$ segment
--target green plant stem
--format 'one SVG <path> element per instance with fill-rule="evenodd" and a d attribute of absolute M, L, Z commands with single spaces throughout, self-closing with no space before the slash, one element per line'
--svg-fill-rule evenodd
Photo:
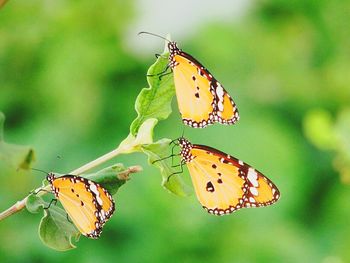
<path fill-rule="evenodd" d="M 0 221 L 18 212 L 24 208 L 25 206 L 26 201 L 28 197 L 28 196 L 22 200 L 17 202 L 12 206 L 6 210 L 1 213 L 0 214 Z"/>
<path fill-rule="evenodd" d="M 116 148 L 118 149 L 113 150 L 94 160 L 76 169 L 69 173 L 75 175 L 79 175 L 84 173 L 89 170 L 94 168 L 107 161 L 122 153 L 120 149 L 120 147 Z"/>
<path fill-rule="evenodd" d="M 118 155 L 128 151 L 130 149 L 120 146 L 119 147 L 90 162 L 76 169 L 69 173 L 69 174 L 78 175 L 82 174 L 89 170 L 94 168 L 111 159 L 117 156 Z M 29 195 L 23 199 L 17 202 L 9 208 L 6 210 L 0 213 L 0 221 L 20 211 L 25 208 L 26 202 Z M 143 169 L 139 166 L 132 166 L 134 167 L 129 167 L 126 171 L 127 175 L 126 176 L 131 173 L 135 173 L 140 171 Z M 44 188 L 40 187 L 38 188 L 34 191 L 39 193 L 36 195 L 40 196 L 46 193 L 44 192 L 46 191 L 37 192 L 41 189 L 43 190 L 50 191 L 50 185 L 45 186 Z"/>

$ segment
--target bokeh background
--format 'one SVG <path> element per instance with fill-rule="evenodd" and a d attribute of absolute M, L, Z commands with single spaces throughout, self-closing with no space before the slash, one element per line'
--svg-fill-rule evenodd
<path fill-rule="evenodd" d="M 229 216 L 219 217 L 209 215 L 201 208 L 194 195 L 188 198 L 178 197 L 167 192 L 160 185 L 161 177 L 158 170 L 148 165 L 144 154 L 135 154 L 122 156 L 105 165 L 122 162 L 126 165 L 141 165 L 145 171 L 136 175 L 116 194 L 117 212 L 107 224 L 100 239 L 96 241 L 82 237 L 76 250 L 57 252 L 44 246 L 38 237 L 37 230 L 40 216 L 23 211 L 0 222 L 0 262 L 251 262 L 314 262 L 335 263 L 350 262 L 350 73 L 350 52 L 349 1 L 158 1 L 133 0 L 129 1 L 9 1 L 0 11 L 0 109 L 6 116 L 5 137 L 8 142 L 33 146 L 36 152 L 37 160 L 34 166 L 47 171 L 68 172 L 114 148 L 128 134 L 131 121 L 136 117 L 134 102 L 141 89 L 147 85 L 145 76 L 147 69 L 154 61 L 153 54 L 163 51 L 163 41 L 149 36 L 137 37 L 137 32 L 145 30 L 164 35 L 170 33 L 183 49 L 199 59 L 220 81 L 234 98 L 240 110 L 241 120 L 234 126 L 215 125 L 202 130 L 185 129 L 185 135 L 194 143 L 207 144 L 246 161 L 271 178 L 280 189 L 282 196 L 278 204 L 266 208 L 242 210 Z M 14 168 L 1 163 L 0 210 L 4 210 L 40 184 L 44 175 L 37 172 L 16 172 Z M 183 128 L 174 99 L 174 113 L 156 127 L 155 138 L 176 138 L 181 135 Z M 186 171 L 182 177 L 190 179 Z"/>

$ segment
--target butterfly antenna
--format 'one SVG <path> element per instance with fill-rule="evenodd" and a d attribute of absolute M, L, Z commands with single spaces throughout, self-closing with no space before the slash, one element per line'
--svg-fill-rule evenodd
<path fill-rule="evenodd" d="M 168 144 L 170 145 L 175 144 L 173 145 L 178 146 L 179 145 L 177 141 L 178 141 L 178 138 L 177 138 L 173 140 Z"/>
<path fill-rule="evenodd" d="M 35 168 L 31 168 L 31 170 L 37 171 L 47 174 L 49 173 L 45 171 L 40 169 Z"/>
<path fill-rule="evenodd" d="M 186 127 L 184 125 L 182 133 L 181 138 L 184 138 L 184 134 L 185 130 Z"/>
<path fill-rule="evenodd" d="M 168 42 L 172 42 L 170 40 L 164 37 L 157 34 L 145 31 L 142 31 L 138 33 L 138 35 L 145 34 L 151 35 L 162 39 Z"/>

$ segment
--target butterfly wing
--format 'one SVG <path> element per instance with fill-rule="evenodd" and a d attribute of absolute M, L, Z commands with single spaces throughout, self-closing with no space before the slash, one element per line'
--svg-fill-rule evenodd
<path fill-rule="evenodd" d="M 213 78 L 212 83 L 213 88 L 215 91 L 217 104 L 215 117 L 215 121 L 217 121 L 220 123 L 225 124 L 229 124 L 227 125 L 233 124 L 239 120 L 239 113 L 237 108 L 236 105 L 231 97 L 227 92 L 222 86 L 221 84 L 214 79 Z"/>
<path fill-rule="evenodd" d="M 185 124 L 196 128 L 199 127 L 204 127 L 213 123 L 215 112 L 215 92 L 213 88 L 210 84 L 211 80 L 208 75 L 202 74 L 202 70 L 188 57 L 178 54 L 173 57 L 176 65 L 173 69 L 177 100 L 180 113 L 182 115 L 182 119 Z"/>
<path fill-rule="evenodd" d="M 188 155 L 184 159 L 188 168 L 198 198 L 203 207 L 210 213 L 218 215 L 228 214 L 245 207 L 256 207 L 270 205 L 279 200 L 280 194 L 276 186 L 265 176 L 247 164 L 229 155 L 207 146 L 195 145 L 191 145 L 187 148 L 188 152 L 182 150 L 182 155 Z"/>
<path fill-rule="evenodd" d="M 224 88 L 200 62 L 187 53 L 180 50 L 175 42 L 170 42 L 168 46 L 170 51 L 169 64 L 173 71 L 177 99 L 180 112 L 184 123 L 195 128 L 202 128 L 215 122 L 219 122 L 223 124 L 234 124 L 239 118 L 239 114 L 236 105 L 230 96 Z"/>
<path fill-rule="evenodd" d="M 114 201 L 108 192 L 102 187 L 96 183 L 81 177 L 70 175 L 66 175 L 55 179 L 52 182 L 52 189 L 73 222 L 80 232 L 84 235 L 93 238 L 98 238 L 101 233 L 103 225 L 114 212 Z"/>
<path fill-rule="evenodd" d="M 200 150 L 194 149 L 191 152 L 192 156 L 196 156 L 192 162 L 187 163 L 187 165 L 194 187 L 197 197 L 202 205 L 208 212 L 216 214 L 230 213 L 243 207 L 244 186 L 245 180 L 236 175 L 239 173 L 237 167 L 226 164 L 222 165 L 217 158 Z"/>
<path fill-rule="evenodd" d="M 103 222 L 104 223 L 112 216 L 115 210 L 115 206 L 114 201 L 112 197 L 106 189 L 100 186 L 96 188 L 98 190 L 101 202 L 101 210 L 100 215 L 101 219 Z"/>

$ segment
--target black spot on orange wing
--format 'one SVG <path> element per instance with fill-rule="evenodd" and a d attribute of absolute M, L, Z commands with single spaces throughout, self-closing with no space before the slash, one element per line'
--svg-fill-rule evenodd
<path fill-rule="evenodd" d="M 206 190 L 209 192 L 214 192 L 215 190 L 214 186 L 213 186 L 212 182 L 209 181 L 206 186 Z"/>
<path fill-rule="evenodd" d="M 224 158 L 221 158 L 222 162 L 222 163 L 227 164 L 230 162 Z"/>
<path fill-rule="evenodd" d="M 209 80 L 211 81 L 213 78 L 211 74 L 199 61 L 189 54 L 181 50 L 179 53 L 180 56 L 184 57 L 188 60 L 190 64 L 194 64 L 198 69 L 198 73 L 202 76 L 204 76 Z"/>

